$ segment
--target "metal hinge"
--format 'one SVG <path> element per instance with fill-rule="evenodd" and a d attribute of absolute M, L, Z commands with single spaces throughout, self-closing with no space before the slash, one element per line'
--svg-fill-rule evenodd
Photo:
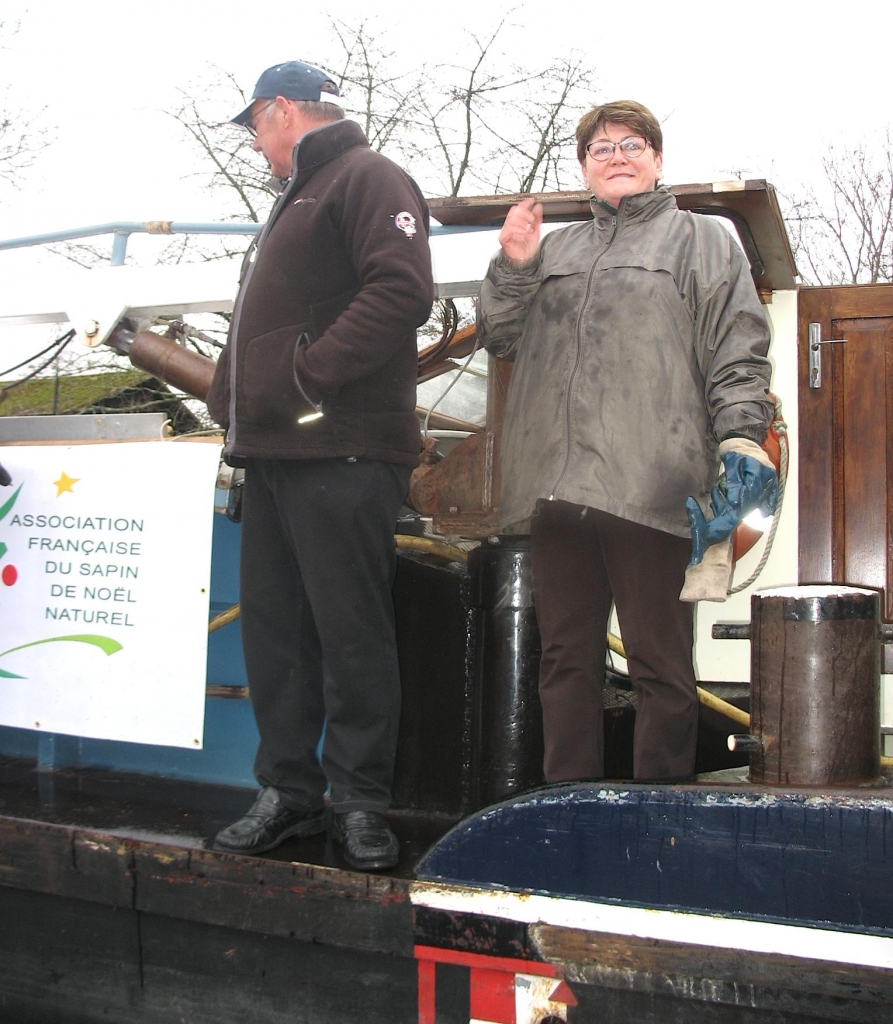
<path fill-rule="evenodd" d="M 809 323 L 809 388 L 814 389 L 821 388 L 821 346 L 827 344 L 846 343 L 846 339 L 833 339 L 821 340 L 821 323 Z"/>

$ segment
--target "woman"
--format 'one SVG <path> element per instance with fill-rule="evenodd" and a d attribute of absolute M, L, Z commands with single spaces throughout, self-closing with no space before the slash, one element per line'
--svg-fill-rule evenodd
<path fill-rule="evenodd" d="M 688 778 L 694 770 L 697 724 L 697 693 L 692 661 L 693 605 L 678 600 L 692 548 L 685 502 L 692 495 L 705 505 L 718 473 L 721 444 L 755 458 L 770 422 L 768 326 L 743 253 L 729 232 L 714 220 L 678 210 L 673 195 L 658 185 L 662 168 L 662 134 L 655 116 L 639 103 L 623 101 L 597 106 L 583 117 L 577 129 L 578 159 L 591 196 L 593 219 L 540 237 L 543 209 L 530 198 L 515 206 L 507 217 L 480 296 L 478 334 L 491 352 L 515 360 L 503 432 L 500 526 L 518 531 L 530 526 L 535 603 L 543 650 L 539 682 L 545 733 L 545 778 L 551 782 L 604 776 L 602 688 L 608 618 L 615 602 L 637 700 L 633 771 L 637 779 L 664 780 Z"/>

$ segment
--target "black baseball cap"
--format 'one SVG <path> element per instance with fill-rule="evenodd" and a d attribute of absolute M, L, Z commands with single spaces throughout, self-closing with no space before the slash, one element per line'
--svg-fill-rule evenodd
<path fill-rule="evenodd" d="M 280 96 L 293 100 L 309 101 L 335 102 L 340 95 L 336 83 L 323 71 L 313 66 L 300 61 L 290 61 L 273 66 L 265 70 L 258 80 L 253 93 L 251 103 L 240 113 L 232 119 L 231 123 L 243 126 L 249 122 L 252 105 L 258 98 L 271 99 Z M 322 90 L 322 86 L 327 83 L 329 88 Z"/>

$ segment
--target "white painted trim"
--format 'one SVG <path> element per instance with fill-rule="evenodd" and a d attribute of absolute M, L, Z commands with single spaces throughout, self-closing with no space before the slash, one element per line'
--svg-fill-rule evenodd
<path fill-rule="evenodd" d="M 412 904 L 444 911 L 480 915 L 532 924 L 538 923 L 593 932 L 630 936 L 710 947 L 780 955 L 893 970 L 893 938 L 798 925 L 742 919 L 714 915 L 607 904 L 570 898 L 414 882 L 410 891 Z"/>

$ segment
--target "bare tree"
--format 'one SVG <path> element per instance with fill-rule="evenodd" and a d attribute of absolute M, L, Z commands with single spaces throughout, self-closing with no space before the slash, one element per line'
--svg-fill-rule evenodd
<path fill-rule="evenodd" d="M 360 123 L 372 147 L 393 156 L 409 169 L 428 194 L 539 191 L 567 187 L 576 177 L 574 126 L 583 108 L 591 102 L 591 79 L 579 54 L 553 60 L 534 70 L 512 66 L 498 47 L 509 27 L 504 17 L 488 35 L 469 35 L 469 61 L 406 67 L 381 35 L 365 21 L 355 26 L 332 19 L 330 50 L 316 55 L 318 62 L 340 86 L 346 112 Z M 196 174 L 219 195 L 223 218 L 262 220 L 273 199 L 265 184 L 268 173 L 246 134 L 223 120 L 249 101 L 231 74 L 213 66 L 196 83 L 181 92 L 182 102 L 172 113 L 201 159 Z M 426 341 L 443 334 L 449 322 L 466 323 L 472 314 L 462 303 L 458 312 L 453 304 L 437 308 L 421 334 Z M 191 256 L 204 252 L 209 259 L 213 246 L 201 240 L 189 243 Z M 232 250 L 221 242 L 215 252 L 228 257 Z"/>
<path fill-rule="evenodd" d="M 366 21 L 354 26 L 332 19 L 330 49 L 316 58 L 344 92 L 346 112 L 361 124 L 373 148 L 395 157 L 408 168 L 428 194 L 453 195 L 497 191 L 505 192 L 558 189 L 576 182 L 574 127 L 581 112 L 591 102 L 592 80 L 580 54 L 551 60 L 534 69 L 518 67 L 509 62 L 499 46 L 510 27 L 504 17 L 489 34 L 469 34 L 469 60 L 406 68 L 387 43 L 387 34 L 378 34 Z M 225 217 L 262 220 L 269 208 L 270 194 L 264 190 L 267 173 L 245 134 L 223 120 L 247 100 L 230 73 L 212 67 L 209 74 L 182 93 L 182 104 L 171 114 L 181 125 L 202 160 L 198 173 L 220 194 Z"/>
<path fill-rule="evenodd" d="M 592 82 L 580 54 L 554 60 L 540 68 L 533 69 L 507 64 L 497 45 L 507 26 L 504 18 L 487 37 L 469 33 L 472 57 L 464 64 L 441 64 L 434 68 L 419 96 L 419 123 L 406 151 L 414 166 L 421 161 L 432 179 L 440 182 L 440 193 L 455 196 L 466 192 L 517 192 L 566 188 L 575 176 L 574 127 L 583 107 L 591 101 Z"/>
<path fill-rule="evenodd" d="M 346 112 L 360 123 L 373 148 L 391 155 L 410 170 L 428 195 L 454 195 L 487 192 L 549 191 L 576 183 L 574 127 L 582 109 L 591 103 L 591 78 L 579 54 L 548 61 L 533 69 L 515 66 L 500 49 L 511 27 L 505 17 L 489 33 L 469 34 L 467 60 L 410 66 L 388 46 L 386 31 L 379 33 L 366 22 L 353 26 L 332 19 L 329 49 L 313 56 L 341 87 Z M 264 221 L 273 200 L 264 159 L 252 150 L 248 134 L 227 122 L 233 112 L 249 102 L 232 73 L 211 65 L 181 92 L 181 102 L 169 113 L 177 121 L 197 158 L 193 175 L 219 199 L 219 220 Z M 157 258 L 157 262 L 225 258 L 244 251 L 247 241 L 236 236 L 176 238 Z M 225 318 L 203 319 L 199 329 L 174 327 L 182 341 L 209 355 L 225 327 Z M 463 304 L 437 307 L 422 336 L 427 342 L 466 322 L 472 314 Z M 84 266 L 94 265 L 107 259 L 93 245 L 67 246 L 60 254 Z"/>
<path fill-rule="evenodd" d="M 268 184 L 269 172 L 262 158 L 252 150 L 250 137 L 240 128 L 227 122 L 232 111 L 245 106 L 249 100 L 230 72 L 211 65 L 206 73 L 181 92 L 182 102 L 171 113 L 190 140 L 201 161 L 195 174 L 221 198 L 222 219 L 263 221 L 274 199 Z M 319 65 L 332 76 L 344 93 L 347 113 L 358 120 L 374 148 L 381 151 L 394 146 L 395 139 L 409 128 L 407 112 L 415 110 L 418 85 L 414 72 L 387 77 L 381 69 L 393 64 L 393 55 L 363 22 L 357 28 L 332 20 L 333 54 Z"/>
<path fill-rule="evenodd" d="M 338 50 L 331 67 L 325 68 L 336 81 L 345 97 L 344 108 L 360 124 L 373 149 L 383 152 L 390 150 L 406 133 L 415 130 L 414 116 L 422 87 L 416 70 L 406 70 L 393 74 L 385 74 L 385 67 L 399 67 L 395 52 L 363 21 L 356 28 L 332 19 L 331 26 L 333 40 Z"/>
<path fill-rule="evenodd" d="M 487 57 L 504 23 L 500 23 L 490 38 L 482 41 L 476 36 L 471 36 L 477 51 L 469 66 L 440 65 L 440 74 L 455 72 L 457 80 L 446 89 L 444 99 L 438 103 L 437 90 L 426 91 L 420 98 L 420 108 L 425 121 L 426 134 L 432 136 L 435 143 L 434 152 L 442 164 L 449 186 L 448 195 L 458 195 L 471 168 L 476 125 L 481 123 L 495 96 L 516 85 L 517 81 L 491 73 L 487 66 Z M 416 154 L 427 151 L 417 146 Z"/>
<path fill-rule="evenodd" d="M 831 147 L 822 162 L 824 181 L 816 188 L 810 188 L 801 196 L 785 196 L 787 207 L 785 216 L 801 275 L 811 283 L 822 285 L 883 282 L 893 280 L 893 144 L 888 130 L 877 145 L 869 146 L 865 144 L 843 150 Z"/>
<path fill-rule="evenodd" d="M 576 158 L 575 128 L 583 107 L 588 104 L 592 89 L 591 75 L 584 69 L 585 58 L 577 52 L 567 57 L 558 59 L 545 68 L 539 77 L 540 86 L 518 110 L 528 130 L 520 132 L 520 138 L 503 140 L 514 157 L 510 164 L 519 178 L 513 192 L 538 192 L 566 188 L 572 182 L 577 185 L 579 169 Z"/>
<path fill-rule="evenodd" d="M 34 158 L 34 145 L 29 136 L 27 126 L 22 123 L 19 113 L 6 107 L 0 114 L 0 179 L 8 185 L 20 187 L 21 173 L 30 166 Z"/>
<path fill-rule="evenodd" d="M 180 90 L 181 102 L 168 114 L 175 119 L 199 155 L 196 169 L 190 173 L 218 198 L 219 220 L 260 223 L 266 218 L 274 197 L 268 185 L 269 171 L 260 157 L 251 150 L 250 139 L 243 129 L 228 123 L 228 116 L 249 102 L 232 74 L 215 66 L 209 66 L 207 71 L 195 79 L 189 87 Z M 172 237 L 160 250 L 153 245 L 148 258 L 154 265 L 170 265 L 182 262 L 208 261 L 238 256 L 246 249 L 249 240 L 243 235 L 180 235 Z M 89 268 L 109 264 L 109 249 L 107 244 L 65 242 L 50 246 L 50 252 L 82 267 Z M 128 250 L 127 262 L 138 264 L 142 259 L 132 245 Z"/>
<path fill-rule="evenodd" d="M 269 172 L 263 161 L 251 148 L 251 140 L 244 130 L 228 122 L 233 110 L 246 106 L 248 99 L 230 72 L 211 65 L 210 74 L 199 79 L 188 88 L 179 90 L 183 101 L 171 113 L 202 158 L 202 164 L 195 174 L 220 196 L 222 203 L 222 219 L 260 221 L 265 219 L 272 201 L 272 194 L 268 186 Z"/>
<path fill-rule="evenodd" d="M 50 143 L 51 138 L 45 126 L 38 126 L 42 111 L 29 111 L 11 102 L 9 83 L 0 81 L 0 184 L 17 188 L 21 186 L 22 175 L 33 163 L 38 153 Z M 17 34 L 19 27 L 18 22 L 0 21 L 0 51 L 7 48 L 9 40 Z"/>

